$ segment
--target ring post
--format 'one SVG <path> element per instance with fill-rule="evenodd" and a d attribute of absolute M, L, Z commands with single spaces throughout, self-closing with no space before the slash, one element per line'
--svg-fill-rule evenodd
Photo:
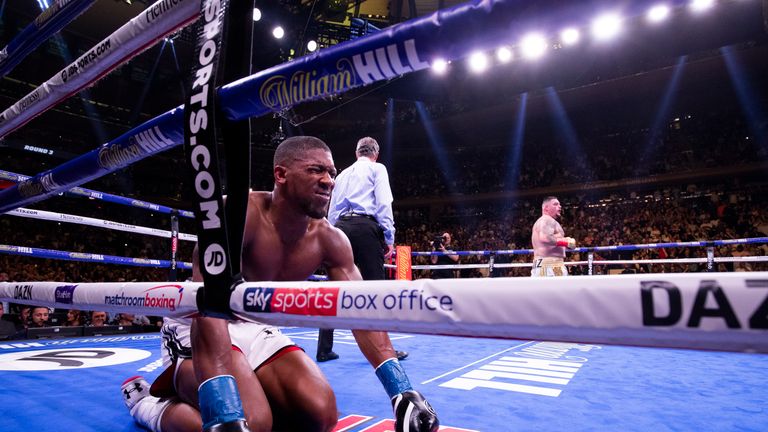
<path fill-rule="evenodd" d="M 223 122 L 218 109 L 217 84 L 245 76 L 250 73 L 253 26 L 252 19 L 253 1 L 201 0 L 201 23 L 195 47 L 195 60 L 184 110 L 185 145 L 191 166 L 190 172 L 198 231 L 198 267 L 205 285 L 197 291 L 197 303 L 202 315 L 219 319 L 200 318 L 193 329 L 193 350 L 197 350 L 195 357 L 195 372 L 201 384 L 198 390 L 203 431 L 249 431 L 237 386 L 233 376 L 227 374 L 231 364 L 218 360 L 228 351 L 230 344 L 226 323 L 220 325 L 217 321 L 231 318 L 230 297 L 233 290 L 243 281 L 240 272 L 240 262 L 251 171 L 236 172 L 250 166 L 250 130 L 248 121 L 236 123 Z M 224 181 L 218 150 L 218 132 L 216 124 L 225 125 L 222 134 L 225 158 L 229 164 L 226 168 L 226 181 L 229 193 L 225 206 L 223 191 Z"/>
<path fill-rule="evenodd" d="M 715 270 L 714 255 L 714 247 L 710 246 L 709 245 L 706 249 L 707 256 L 706 269 L 707 272 L 714 272 Z"/>
<path fill-rule="evenodd" d="M 169 281 L 178 281 L 177 270 L 178 248 L 179 229 L 178 211 L 174 209 L 171 214 L 171 251 L 170 262 Z"/>
<path fill-rule="evenodd" d="M 495 260 L 496 255 L 495 252 L 492 251 L 489 258 L 489 277 L 493 277 L 492 276 L 494 270 Z"/>
<path fill-rule="evenodd" d="M 411 250 L 411 246 L 396 246 L 396 280 L 412 280 L 412 271 Z"/>

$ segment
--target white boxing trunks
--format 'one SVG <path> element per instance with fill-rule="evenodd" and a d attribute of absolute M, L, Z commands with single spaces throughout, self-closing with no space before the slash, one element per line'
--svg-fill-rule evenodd
<path fill-rule="evenodd" d="M 533 266 L 531 273 L 532 278 L 533 277 L 569 276 L 563 258 L 551 257 L 534 257 Z"/>
<path fill-rule="evenodd" d="M 244 354 L 249 364 L 254 371 L 287 348 L 301 349 L 296 345 L 276 327 L 264 324 L 242 321 L 234 321 L 227 323 L 232 346 Z M 175 393 L 176 374 L 181 363 L 186 359 L 191 359 L 192 355 L 190 332 L 192 319 L 182 319 L 164 318 L 164 323 L 161 330 L 162 338 L 162 357 L 164 370 L 152 385 L 151 394 L 158 397 L 172 397 Z"/>
<path fill-rule="evenodd" d="M 231 344 L 243 353 L 254 370 L 265 362 L 282 349 L 288 346 L 294 346 L 293 342 L 276 327 L 264 324 L 242 321 L 234 321 L 227 324 L 231 340 Z M 162 354 L 163 364 L 166 368 L 178 359 L 191 358 L 191 349 L 190 330 L 191 320 L 185 319 L 179 320 L 165 317 L 161 331 L 163 339 L 162 346 Z"/>

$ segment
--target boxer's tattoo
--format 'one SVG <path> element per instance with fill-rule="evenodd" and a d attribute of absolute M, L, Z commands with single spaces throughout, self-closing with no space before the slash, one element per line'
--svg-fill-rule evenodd
<path fill-rule="evenodd" d="M 543 224 L 542 231 L 545 235 L 548 242 L 552 243 L 556 243 L 557 239 L 555 236 L 557 225 L 560 225 L 553 219 L 545 219 Z"/>

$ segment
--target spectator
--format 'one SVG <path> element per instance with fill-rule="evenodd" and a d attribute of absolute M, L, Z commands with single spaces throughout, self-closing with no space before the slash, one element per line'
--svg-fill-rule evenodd
<path fill-rule="evenodd" d="M 82 311 L 74 309 L 70 309 L 67 313 L 67 321 L 62 325 L 67 326 L 85 326 L 85 317 Z"/>
<path fill-rule="evenodd" d="M 431 244 L 433 251 L 439 251 L 445 253 L 453 252 L 452 245 L 452 237 L 449 232 L 445 232 L 435 238 Z M 459 256 L 456 254 L 449 254 L 445 255 L 431 255 L 430 260 L 433 265 L 454 265 L 459 263 Z M 431 277 L 435 279 L 452 278 L 456 277 L 456 271 L 452 269 L 438 269 L 431 271 Z"/>
<path fill-rule="evenodd" d="M 119 313 L 115 322 L 115 325 L 122 326 L 133 326 L 134 324 L 135 316 L 134 314 L 126 313 Z"/>
<path fill-rule="evenodd" d="M 107 313 L 104 311 L 93 311 L 91 314 L 90 326 L 97 327 L 101 326 L 105 326 L 107 321 Z"/>
<path fill-rule="evenodd" d="M 31 322 L 29 327 L 47 327 L 49 318 L 50 310 L 46 307 L 41 307 L 37 306 L 32 308 L 31 313 Z"/>
<path fill-rule="evenodd" d="M 24 332 L 29 326 L 30 322 L 30 318 L 32 307 L 28 305 L 20 305 L 18 311 L 19 311 L 15 321 L 14 322 L 17 332 Z"/>
<path fill-rule="evenodd" d="M 4 304 L 0 301 L 0 340 L 4 340 L 14 337 L 12 336 L 16 333 L 16 329 L 13 323 L 4 319 L 3 316 L 5 311 Z"/>

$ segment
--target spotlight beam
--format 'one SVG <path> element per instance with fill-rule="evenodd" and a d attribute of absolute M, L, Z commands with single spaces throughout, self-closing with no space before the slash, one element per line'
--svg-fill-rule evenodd
<path fill-rule="evenodd" d="M 546 87 L 545 94 L 553 114 L 553 120 L 555 124 L 554 130 L 564 141 L 567 158 L 572 162 L 571 167 L 574 168 L 581 166 L 590 174 L 594 171 L 590 169 L 588 161 L 585 157 L 585 153 L 580 143 L 576 132 L 571 123 L 559 97 L 554 87 Z"/>
<path fill-rule="evenodd" d="M 663 97 L 660 102 L 654 119 L 648 134 L 643 152 L 643 156 L 638 162 L 646 161 L 649 156 L 657 149 L 655 145 L 661 133 L 662 125 L 664 125 L 669 117 L 673 98 L 678 88 L 687 57 L 688 56 L 681 56 L 674 67 L 672 76 L 664 91 Z M 641 166 L 635 166 L 635 173 L 638 174 Z"/>
<path fill-rule="evenodd" d="M 418 113 L 426 132 L 436 160 L 437 160 L 443 179 L 451 194 L 456 193 L 450 186 L 452 181 L 455 177 L 455 171 L 452 166 L 450 159 L 448 157 L 446 147 L 437 130 L 430 119 L 429 114 L 423 102 L 417 100 L 415 104 Z"/>
<path fill-rule="evenodd" d="M 508 169 L 505 181 L 505 189 L 509 191 L 513 191 L 517 190 L 520 171 L 522 150 L 525 131 L 525 125 L 528 96 L 528 91 L 521 94 L 514 128 L 511 141 L 511 146 L 508 161 Z"/>
<path fill-rule="evenodd" d="M 744 70 L 732 48 L 728 46 L 720 48 L 724 59 L 727 71 L 744 113 L 751 133 L 755 138 L 755 144 L 768 149 L 768 132 L 765 126 L 760 127 L 768 116 L 768 109 L 760 104 L 760 100 L 755 95 L 761 94 L 755 90 L 752 85 L 752 81 L 749 76 Z"/>
<path fill-rule="evenodd" d="M 393 98 L 387 98 L 387 104 L 385 130 L 385 137 L 384 163 L 392 173 L 393 169 L 393 157 L 394 149 L 393 151 L 394 135 L 394 121 L 395 113 L 394 106 L 395 102 Z"/>

